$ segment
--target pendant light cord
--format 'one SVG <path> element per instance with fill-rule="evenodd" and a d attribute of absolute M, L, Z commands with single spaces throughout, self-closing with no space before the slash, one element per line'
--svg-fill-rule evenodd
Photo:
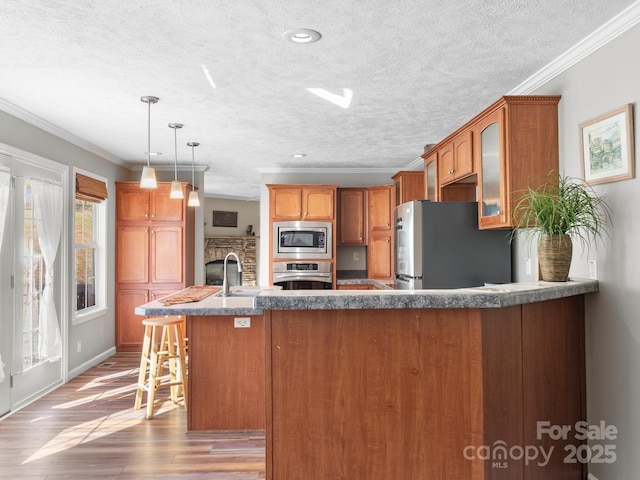
<path fill-rule="evenodd" d="M 147 165 L 149 168 L 150 164 L 151 151 L 150 144 L 150 138 L 151 134 L 150 133 L 151 129 L 150 116 L 151 105 L 152 101 L 148 101 L 148 146 L 147 151 L 148 163 Z"/>
<path fill-rule="evenodd" d="M 196 190 L 195 189 L 195 166 L 194 153 L 195 145 L 193 145 L 191 146 L 192 150 L 192 191 Z"/>

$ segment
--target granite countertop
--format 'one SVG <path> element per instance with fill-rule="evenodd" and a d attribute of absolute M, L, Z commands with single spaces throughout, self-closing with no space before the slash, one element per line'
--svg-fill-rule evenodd
<path fill-rule="evenodd" d="M 271 287 L 231 287 L 232 296 L 224 297 L 216 294 L 197 302 L 166 306 L 155 301 L 136 307 L 135 312 L 140 315 L 262 315 L 264 310 L 364 309 L 454 308 L 497 308 L 548 300 L 595 292 L 600 288 L 597 280 L 573 279 L 567 282 L 527 282 L 459 289 L 437 290 L 278 290 Z"/>
<path fill-rule="evenodd" d="M 371 285 L 381 290 L 394 290 L 393 284 L 389 284 L 381 282 L 376 280 L 364 278 L 351 278 L 349 279 L 337 279 L 336 283 L 338 286 L 353 285 Z"/>

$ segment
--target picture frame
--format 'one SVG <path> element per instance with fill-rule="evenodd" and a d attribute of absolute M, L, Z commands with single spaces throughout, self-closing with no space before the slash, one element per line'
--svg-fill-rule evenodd
<path fill-rule="evenodd" d="M 597 184 L 635 178 L 634 138 L 632 104 L 627 104 L 579 124 L 582 165 L 582 178 L 589 184 Z"/>
<path fill-rule="evenodd" d="M 237 227 L 237 212 L 227 211 L 217 211 L 213 210 L 213 221 L 212 225 L 222 227 Z"/>

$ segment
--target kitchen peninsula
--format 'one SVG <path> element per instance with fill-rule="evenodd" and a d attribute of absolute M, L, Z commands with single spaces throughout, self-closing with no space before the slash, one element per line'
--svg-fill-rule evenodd
<path fill-rule="evenodd" d="M 279 291 L 237 287 L 232 297 L 211 296 L 197 303 L 163 306 L 156 301 L 135 308 L 139 315 L 188 315 L 187 332 L 190 341 L 188 430 L 232 430 L 265 429 L 267 442 L 267 478 L 282 480 L 317 478 L 384 480 L 391 478 L 424 479 L 482 479 L 583 478 L 582 463 L 564 463 L 567 445 L 580 443 L 572 438 L 554 441 L 547 435 L 538 435 L 538 422 L 571 426 L 586 419 L 584 358 L 584 295 L 598 290 L 598 281 L 578 280 L 562 283 L 532 282 L 453 290 Z M 501 448 L 529 448 L 552 453 L 548 459 L 493 455 Z M 233 328 L 237 317 L 251 319 L 251 329 Z"/>

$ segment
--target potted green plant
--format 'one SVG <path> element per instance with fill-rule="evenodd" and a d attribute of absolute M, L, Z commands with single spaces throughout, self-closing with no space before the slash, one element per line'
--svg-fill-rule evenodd
<path fill-rule="evenodd" d="M 538 236 L 538 257 L 542 281 L 567 281 L 572 255 L 572 237 L 576 238 L 588 247 L 590 240 L 597 240 L 606 232 L 611 219 L 610 209 L 603 196 L 598 196 L 590 185 L 580 180 L 552 172 L 540 185 L 534 188 L 530 187 L 516 194 L 516 202 L 513 212 L 515 228 L 512 233 L 512 238 L 516 231 L 521 230 L 527 236 Z"/>

